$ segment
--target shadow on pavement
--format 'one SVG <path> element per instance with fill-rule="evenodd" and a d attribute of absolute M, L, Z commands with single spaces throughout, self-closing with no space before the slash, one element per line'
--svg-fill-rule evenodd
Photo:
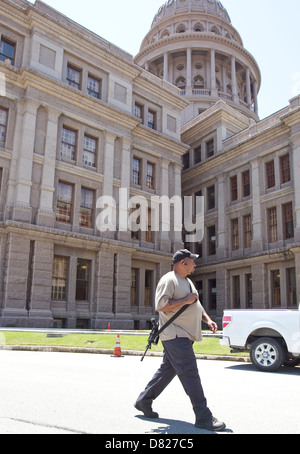
<path fill-rule="evenodd" d="M 239 371 L 246 371 L 264 374 L 269 373 L 267 372 L 263 372 L 256 369 L 256 367 L 251 364 L 233 364 L 235 365 L 226 366 L 225 369 L 227 369 Z M 272 373 L 274 373 L 284 375 L 299 375 L 300 373 L 300 367 L 298 366 L 293 368 L 291 367 L 283 367 L 278 370 L 278 371 Z"/>
<path fill-rule="evenodd" d="M 158 434 L 162 435 L 166 434 L 169 435 L 181 435 L 185 434 L 198 435 L 217 435 L 217 433 L 205 430 L 195 428 L 193 424 L 183 421 L 171 419 L 160 418 L 155 420 L 151 419 L 151 421 L 158 425 L 150 431 L 145 433 L 150 434 Z M 137 415 L 136 418 L 143 420 L 149 421 L 149 419 L 144 416 Z M 227 429 L 222 433 L 233 433 L 231 429 Z"/>

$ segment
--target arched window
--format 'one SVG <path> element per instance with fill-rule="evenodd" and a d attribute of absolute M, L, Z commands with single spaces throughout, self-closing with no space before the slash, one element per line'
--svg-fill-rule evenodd
<path fill-rule="evenodd" d="M 182 77 L 177 78 L 175 84 L 180 90 L 185 90 L 186 88 L 186 80 L 185 78 L 181 76 Z"/>
<path fill-rule="evenodd" d="M 193 85 L 195 90 L 199 90 L 204 89 L 204 78 L 202 76 L 198 75 L 194 78 L 193 83 Z"/>
<path fill-rule="evenodd" d="M 185 33 L 186 31 L 186 27 L 182 24 L 177 28 L 176 33 Z"/>
<path fill-rule="evenodd" d="M 194 27 L 194 31 L 197 32 L 203 32 L 203 26 L 200 24 L 196 24 Z"/>
<path fill-rule="evenodd" d="M 170 32 L 166 29 L 162 32 L 161 37 L 162 38 L 166 37 L 170 35 Z"/>
<path fill-rule="evenodd" d="M 211 29 L 211 33 L 218 34 L 216 35 L 221 35 L 220 31 L 219 30 L 216 26 L 213 26 Z"/>

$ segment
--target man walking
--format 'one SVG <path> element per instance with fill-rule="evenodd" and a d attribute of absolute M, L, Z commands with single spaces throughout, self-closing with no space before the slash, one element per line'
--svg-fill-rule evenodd
<path fill-rule="evenodd" d="M 173 258 L 174 270 L 163 276 L 158 285 L 156 292 L 156 309 L 159 313 L 160 328 L 165 325 L 168 320 L 185 305 L 189 306 L 176 320 L 161 333 L 160 338 L 164 347 L 164 358 L 161 366 L 143 392 L 139 396 L 135 405 L 136 409 L 144 413 L 146 417 L 155 419 L 159 417 L 157 413 L 152 410 L 152 403 L 164 390 L 177 375 L 191 401 L 196 418 L 195 427 L 212 431 L 223 431 L 226 425 L 214 418 L 208 407 L 200 379 L 195 355 L 193 349 L 193 342 L 202 340 L 201 324 L 202 320 L 208 325 L 214 334 L 217 330 L 217 326 L 206 313 L 200 302 L 198 293 L 192 282 L 188 278 L 194 271 L 196 267 L 195 260 L 198 256 L 185 249 L 176 252 Z"/>

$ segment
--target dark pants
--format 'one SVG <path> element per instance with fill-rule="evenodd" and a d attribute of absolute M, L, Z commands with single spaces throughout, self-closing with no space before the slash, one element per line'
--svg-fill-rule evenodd
<path fill-rule="evenodd" d="M 164 350 L 164 358 L 161 366 L 147 386 L 145 390 L 140 395 L 137 402 L 143 402 L 144 405 L 151 407 L 153 402 L 164 390 L 177 375 L 181 382 L 186 393 L 190 398 L 196 417 L 196 421 L 203 422 L 211 421 L 212 414 L 208 408 L 206 398 L 205 398 L 199 374 L 195 355 L 193 349 L 193 342 L 187 338 L 177 338 L 173 340 L 163 342 Z"/>

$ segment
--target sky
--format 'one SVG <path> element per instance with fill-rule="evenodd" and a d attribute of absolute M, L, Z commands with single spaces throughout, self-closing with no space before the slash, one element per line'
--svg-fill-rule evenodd
<path fill-rule="evenodd" d="M 299 25 L 300 9 L 300 0 L 222 0 L 222 4 L 227 10 L 231 18 L 232 24 L 240 34 L 246 48 L 256 60 L 262 73 L 262 83 L 258 98 L 259 106 L 259 115 L 261 119 L 265 118 L 288 105 L 291 98 L 300 94 L 300 29 Z M 164 4 L 164 0 L 84 0 L 84 2 L 77 0 L 44 0 L 45 3 L 67 16 L 71 19 L 134 56 L 138 53 L 143 39 L 149 30 L 153 19 L 160 6 Z M 32 4 L 36 0 L 30 0 Z"/>

